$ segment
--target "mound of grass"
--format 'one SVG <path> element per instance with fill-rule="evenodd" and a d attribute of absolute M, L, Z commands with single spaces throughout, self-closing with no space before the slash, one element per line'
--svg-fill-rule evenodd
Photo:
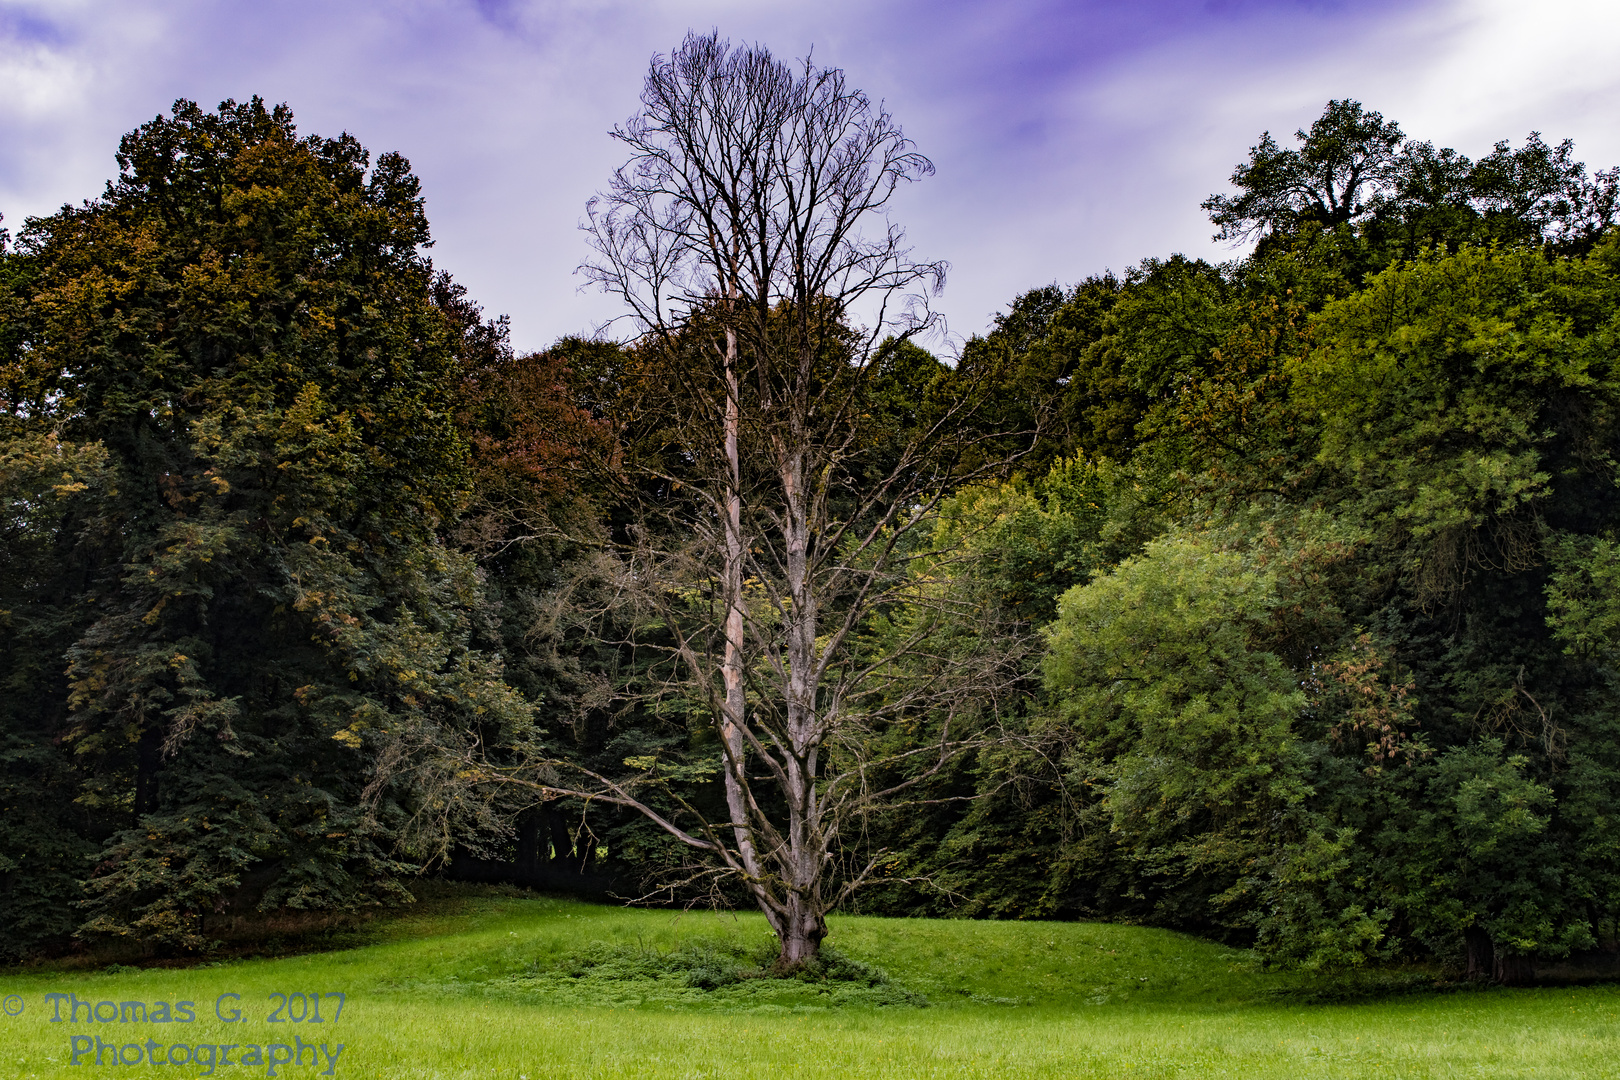
<path fill-rule="evenodd" d="M 927 999 L 893 982 L 882 970 L 826 948 L 819 961 L 782 975 L 773 969 L 774 950 L 759 949 L 751 957 L 738 945 L 707 944 L 670 950 L 598 943 L 554 965 L 537 964 L 525 973 L 486 984 L 489 992 L 510 994 L 549 1005 L 696 1007 L 732 1011 L 799 1011 L 846 1007 L 923 1007 Z"/>

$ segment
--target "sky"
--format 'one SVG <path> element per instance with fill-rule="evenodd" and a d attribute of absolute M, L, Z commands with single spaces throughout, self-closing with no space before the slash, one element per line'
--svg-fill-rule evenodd
<path fill-rule="evenodd" d="M 1218 190 L 1264 129 L 1285 140 L 1320 114 L 1328 98 L 1353 98 L 1399 122 L 1407 134 L 1476 155 L 1538 129 L 1550 142 L 1569 137 L 1590 169 L 1620 164 L 1620 7 L 1611 0 L 1090 0 L 822 0 L 818 4 L 744 0 L 318 0 L 0 0 L 0 210 L 7 226 L 97 195 L 114 172 L 118 138 L 186 97 L 208 106 L 256 95 L 291 106 L 303 133 L 353 132 L 370 150 L 405 153 L 422 180 L 436 243 L 431 255 L 491 314 L 509 314 L 516 346 L 535 350 L 566 334 L 590 333 L 621 311 L 610 298 L 583 290 L 575 269 L 588 252 L 578 228 L 587 201 L 624 157 L 607 132 L 634 112 L 650 56 L 674 48 L 688 30 L 708 31 L 845 71 L 852 84 L 883 102 L 938 173 L 902 192 L 892 208 L 919 258 L 948 260 L 953 268 L 938 304 L 951 331 L 933 347 L 947 353 L 1025 290 L 1176 252 L 1222 260 L 1240 253 L 1216 242 L 1199 202 Z"/>

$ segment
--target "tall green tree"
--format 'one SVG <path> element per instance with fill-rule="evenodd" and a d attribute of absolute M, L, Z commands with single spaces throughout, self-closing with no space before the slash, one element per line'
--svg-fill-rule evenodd
<path fill-rule="evenodd" d="M 1234 193 L 1211 195 L 1201 204 L 1217 227 L 1216 240 L 1257 240 L 1259 252 L 1278 249 L 1305 232 L 1344 233 L 1360 241 L 1339 249 L 1358 277 L 1395 259 L 1415 257 L 1425 246 L 1492 242 L 1548 244 L 1565 253 L 1584 253 L 1615 222 L 1620 203 L 1620 170 L 1612 168 L 1588 175 L 1584 164 L 1575 160 L 1570 139 L 1551 147 L 1534 131 L 1517 150 L 1505 139 L 1476 161 L 1453 149 L 1406 137 L 1398 124 L 1350 99 L 1335 99 L 1310 127 L 1296 132 L 1297 148 L 1284 148 L 1267 131 L 1229 177 Z"/>
<path fill-rule="evenodd" d="M 1335 102 L 1292 151 L 1268 142 L 1234 178 L 1241 194 L 1211 199 L 1216 224 L 1262 240 L 1252 255 L 1221 266 L 1148 259 L 1123 277 L 1089 341 L 1054 365 L 1067 306 L 1056 289 L 1031 292 L 1007 316 L 1016 332 L 984 339 L 1018 357 L 1059 413 L 1114 379 L 1129 417 L 1088 549 L 1093 560 L 1052 624 L 1045 690 L 1030 693 L 1032 754 L 982 758 L 945 796 L 975 795 L 974 811 L 947 816 L 933 869 L 969 910 L 1005 914 L 1080 912 L 1148 919 L 1257 942 L 1278 959 L 1332 966 L 1403 954 L 1458 958 L 1473 972 L 1519 982 L 1541 961 L 1616 938 L 1612 819 L 1611 625 L 1603 591 L 1612 573 L 1614 249 L 1611 170 L 1588 176 L 1568 144 L 1500 144 L 1480 162 L 1412 140 L 1352 102 Z M 1100 412 L 1036 455 L 1104 446 Z M 1031 559 L 1012 595 L 1054 580 L 1055 560 Z M 980 589 L 1006 588 L 992 561 L 964 566 Z M 992 879 L 1012 866 L 1028 878 L 1011 890 Z"/>
<path fill-rule="evenodd" d="M 1121 875 L 1163 921 L 1255 938 L 1278 957 L 1331 966 L 1396 955 L 1466 956 L 1471 969 L 1511 982 L 1529 978 L 1536 962 L 1613 939 L 1616 864 L 1604 833 L 1613 818 L 1614 743 L 1605 584 L 1611 571 L 1616 390 L 1612 346 L 1619 310 L 1612 237 L 1583 259 L 1528 248 L 1462 249 L 1382 271 L 1360 291 L 1325 306 L 1271 365 L 1273 408 L 1250 411 L 1250 434 L 1307 479 L 1278 486 L 1274 454 L 1231 453 L 1222 435 L 1242 399 L 1207 388 L 1190 393 L 1178 469 L 1208 469 L 1172 507 L 1172 532 L 1065 595 L 1052 634 L 1047 690 L 1075 735 L 1073 784 L 1097 796 L 1114 845 L 1091 865 L 1090 876 Z"/>
<path fill-rule="evenodd" d="M 33 544 L 40 602 L 24 597 L 7 656 L 29 661 L 30 705 L 7 713 L 10 740 L 58 747 L 75 782 L 37 790 L 41 803 L 82 807 L 95 861 L 81 866 L 89 931 L 190 947 L 206 936 L 208 916 L 248 908 L 338 908 L 406 899 L 401 882 L 436 846 L 410 828 L 424 804 L 445 800 L 473 812 L 432 768 L 404 768 L 410 746 L 524 735 L 530 710 L 502 681 L 498 660 L 476 644 L 468 613 L 481 601 L 473 565 L 437 539 L 468 498 L 468 449 L 454 419 L 463 334 L 423 250 L 431 242 L 418 182 L 401 155 L 370 156 L 352 137 L 299 137 L 290 110 L 253 101 L 208 112 L 185 100 L 121 141 L 118 177 L 99 199 L 26 223 L 15 254 L 17 348 L 6 358 L 4 421 L 13 459 L 36 462 L 46 453 L 98 466 L 84 493 L 28 505 L 7 561 Z M 18 484 L 38 483 L 31 465 L 12 474 Z"/>
<path fill-rule="evenodd" d="M 1398 124 L 1350 99 L 1331 100 L 1321 116 L 1306 130 L 1296 131 L 1299 149 L 1285 149 L 1266 131 L 1250 151 L 1248 161 L 1237 166 L 1230 179 L 1238 194 L 1209 196 L 1202 205 L 1218 228 L 1217 239 L 1242 240 L 1293 231 L 1307 221 L 1329 229 L 1359 220 L 1377 205 L 1378 196 L 1397 178 L 1399 153 L 1405 138 Z"/>

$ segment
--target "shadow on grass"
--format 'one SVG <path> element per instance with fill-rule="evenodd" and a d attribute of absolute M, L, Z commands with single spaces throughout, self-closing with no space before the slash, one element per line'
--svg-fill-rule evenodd
<path fill-rule="evenodd" d="M 1269 1000 L 1304 1005 L 1336 1005 L 1369 1003 L 1414 996 L 1477 994 L 1516 989 L 1563 988 L 1620 984 L 1620 978 L 1609 972 L 1569 971 L 1558 970 L 1543 974 L 1520 986 L 1504 986 L 1487 979 L 1467 979 L 1458 970 L 1426 965 L 1363 969 L 1314 976 L 1286 987 L 1279 987 L 1266 992 Z"/>
<path fill-rule="evenodd" d="M 1321 975 L 1286 987 L 1275 988 L 1267 992 L 1267 997 L 1274 1002 L 1303 1005 L 1327 1005 L 1368 1004 L 1391 999 L 1421 995 L 1483 992 L 1492 988 L 1489 984 L 1459 980 L 1434 969 L 1375 968 Z"/>
<path fill-rule="evenodd" d="M 203 930 L 210 943 L 201 950 L 168 949 L 123 938 L 104 938 L 77 942 L 67 951 L 47 953 L 18 964 L 0 965 L 0 971 L 57 970 L 104 970 L 113 972 L 149 969 L 182 969 L 229 961 L 270 959 L 354 949 L 437 932 L 451 932 L 463 926 L 468 916 L 507 901 L 533 901 L 543 895 L 513 886 L 470 884 L 422 878 L 409 885 L 415 903 L 382 905 L 343 911 L 303 911 L 288 909 L 248 912 L 208 920 Z"/>

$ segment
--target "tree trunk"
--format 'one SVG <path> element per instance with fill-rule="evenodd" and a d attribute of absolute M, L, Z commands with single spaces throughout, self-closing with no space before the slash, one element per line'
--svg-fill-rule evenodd
<path fill-rule="evenodd" d="M 1499 951 L 1495 957 L 1494 974 L 1496 983 L 1508 986 L 1523 986 L 1532 984 L 1536 980 L 1532 957 L 1520 954 L 1504 954 Z"/>
<path fill-rule="evenodd" d="M 788 970 L 800 966 L 818 955 L 820 945 L 828 932 L 819 905 L 801 903 L 797 893 L 789 895 L 787 916 L 783 919 L 783 928 L 779 930 L 780 948 L 777 966 L 781 970 Z"/>
<path fill-rule="evenodd" d="M 1530 985 L 1535 981 L 1534 959 L 1528 955 L 1506 953 L 1497 948 L 1487 932 L 1482 927 L 1475 926 L 1465 929 L 1466 977 L 1470 979 L 1489 979 L 1501 985 L 1514 986 Z"/>
<path fill-rule="evenodd" d="M 548 806 L 543 811 L 549 830 L 552 853 L 552 862 L 557 866 L 572 871 L 577 871 L 578 867 L 574 859 L 574 843 L 566 822 L 560 813 Z"/>
<path fill-rule="evenodd" d="M 162 760 L 163 733 L 159 727 L 150 727 L 143 732 L 137 744 L 136 759 L 136 772 L 133 808 L 136 817 L 155 812 L 158 807 L 158 791 Z"/>
<path fill-rule="evenodd" d="M 530 809 L 523 812 L 518 819 L 515 862 L 521 871 L 532 874 L 538 867 L 541 857 L 540 849 L 541 839 L 541 812 L 537 809 Z"/>
<path fill-rule="evenodd" d="M 724 369 L 727 395 L 724 434 L 728 471 L 723 523 L 725 551 L 723 590 L 727 609 L 724 626 L 725 647 L 722 670 L 725 695 L 722 705 L 721 732 L 726 762 L 725 789 L 728 811 L 746 881 L 763 907 L 769 908 L 755 851 L 746 796 L 746 748 L 743 727 L 746 717 L 746 695 L 742 672 L 745 630 L 743 604 L 744 555 L 741 518 L 740 421 L 740 388 L 737 335 L 733 326 L 726 327 Z"/>
<path fill-rule="evenodd" d="M 788 826 L 784 924 L 779 965 L 791 968 L 815 957 L 826 932 L 821 884 L 828 861 L 829 837 L 824 833 L 817 786 L 820 742 L 833 719 L 818 708 L 817 637 L 819 626 L 818 598 L 810 577 L 811 525 L 805 474 L 804 402 L 794 401 L 787 443 L 776 448 L 783 503 L 782 523 L 786 581 L 790 602 L 785 618 L 787 677 L 785 700 L 790 748 L 786 757 Z M 801 382 L 808 382 L 809 371 L 801 371 Z"/>
<path fill-rule="evenodd" d="M 1480 927 L 1472 926 L 1465 930 L 1466 977 L 1471 980 L 1482 980 L 1494 977 L 1494 965 L 1495 951 L 1489 935 Z"/>

